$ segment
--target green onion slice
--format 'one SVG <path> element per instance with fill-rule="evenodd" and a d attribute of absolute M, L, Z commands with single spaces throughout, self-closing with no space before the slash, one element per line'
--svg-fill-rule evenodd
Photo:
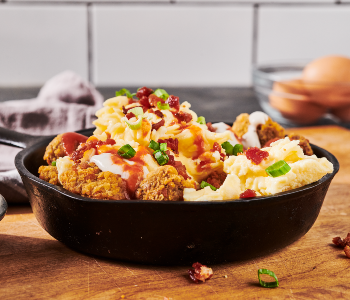
<path fill-rule="evenodd" d="M 162 100 L 168 100 L 166 99 L 170 96 L 169 95 L 164 89 L 156 89 L 154 93 L 157 97 L 164 99 Z"/>
<path fill-rule="evenodd" d="M 142 117 L 138 118 L 138 120 L 134 122 L 130 122 L 127 118 L 124 117 L 123 119 L 126 123 L 130 129 L 135 130 L 137 130 L 141 128 L 142 122 Z"/>
<path fill-rule="evenodd" d="M 265 170 L 268 175 L 272 177 L 278 177 L 287 174 L 291 169 L 291 168 L 284 160 L 280 160 L 267 168 Z"/>
<path fill-rule="evenodd" d="M 130 93 L 130 91 L 124 88 L 116 92 L 116 97 L 121 96 L 125 94 L 127 94 L 125 95 L 129 98 L 132 98 L 133 94 Z"/>
<path fill-rule="evenodd" d="M 239 144 L 236 144 L 233 148 L 233 155 L 237 156 L 238 153 L 243 153 L 243 145 Z"/>
<path fill-rule="evenodd" d="M 128 144 L 127 144 L 123 146 L 118 150 L 118 153 L 121 157 L 129 159 L 130 158 L 134 157 L 136 153 L 136 151 Z"/>
<path fill-rule="evenodd" d="M 214 191 L 215 191 L 218 189 L 216 188 L 210 184 L 205 181 L 202 181 L 200 185 L 201 189 L 202 189 L 208 186 Z"/>
<path fill-rule="evenodd" d="M 149 146 L 147 146 L 155 151 L 160 149 L 159 143 L 158 143 L 153 140 L 151 140 Z"/>
<path fill-rule="evenodd" d="M 157 107 L 161 110 L 169 110 L 170 108 L 169 104 L 167 103 L 161 103 L 160 101 L 158 102 L 157 103 Z"/>
<path fill-rule="evenodd" d="M 160 143 L 160 150 L 162 151 L 166 151 L 167 149 L 167 143 Z"/>
<path fill-rule="evenodd" d="M 260 285 L 267 288 L 272 288 L 277 287 L 279 286 L 279 282 L 275 273 L 267 269 L 259 269 L 258 272 L 258 276 Z M 261 281 L 260 275 L 262 274 L 266 274 L 274 278 L 275 280 L 275 282 L 266 282 L 262 280 Z"/>
<path fill-rule="evenodd" d="M 135 116 L 139 116 L 139 115 L 143 116 L 143 108 L 141 107 L 135 107 L 133 108 L 128 110 L 128 112 L 130 112 L 134 113 Z"/>
<path fill-rule="evenodd" d="M 166 165 L 164 164 L 168 163 L 169 159 L 168 155 L 162 151 L 158 150 L 156 151 L 155 151 L 153 155 L 154 155 L 154 157 L 157 161 L 159 165 Z"/>
<path fill-rule="evenodd" d="M 206 124 L 205 117 L 201 116 L 199 118 L 198 116 L 197 123 L 204 125 Z"/>
<path fill-rule="evenodd" d="M 243 146 L 241 144 L 237 144 L 234 146 L 228 141 L 225 142 L 221 144 L 221 145 L 223 149 L 225 149 L 226 154 L 229 155 L 233 155 L 237 156 L 237 154 L 243 152 Z"/>
<path fill-rule="evenodd" d="M 56 161 L 52 161 L 51 165 L 54 166 L 56 166 Z"/>

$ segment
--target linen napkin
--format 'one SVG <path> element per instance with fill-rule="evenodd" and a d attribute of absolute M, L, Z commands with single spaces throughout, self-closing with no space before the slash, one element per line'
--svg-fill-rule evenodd
<path fill-rule="evenodd" d="M 66 71 L 59 74 L 47 81 L 40 91 L 37 98 L 25 100 L 12 100 L 0 103 L 0 126 L 16 131 L 33 135 L 53 135 L 69 131 L 74 131 L 92 127 L 92 122 L 95 118 L 95 113 L 97 109 L 101 108 L 104 100 L 102 96 L 94 87 L 91 83 L 85 81 L 78 75 L 71 71 Z M 0 145 L 0 193 L 4 196 L 8 203 L 19 203 L 28 201 L 27 197 L 23 184 L 17 171 L 14 166 L 14 160 L 15 156 L 21 149 Z"/>

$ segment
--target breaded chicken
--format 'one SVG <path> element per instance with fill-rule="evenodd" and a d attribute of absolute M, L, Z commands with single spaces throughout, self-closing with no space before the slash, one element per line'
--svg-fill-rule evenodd
<path fill-rule="evenodd" d="M 309 143 L 309 140 L 302 136 L 294 133 L 292 133 L 288 135 L 288 136 L 290 140 L 300 140 L 299 145 L 303 150 L 304 154 L 309 156 L 313 155 L 313 151 Z"/>
<path fill-rule="evenodd" d="M 96 199 L 115 200 L 124 200 L 129 198 L 126 188 L 126 182 L 122 179 L 120 175 L 115 174 L 108 171 L 103 172 L 93 163 L 87 163 L 85 162 L 74 166 L 60 175 L 60 181 L 63 187 L 71 192 L 87 197 Z"/>
<path fill-rule="evenodd" d="M 258 125 L 257 128 L 257 132 L 261 146 L 264 147 L 265 144 L 269 141 L 276 138 L 281 139 L 285 137 L 285 129 L 280 125 L 276 122 L 272 121 L 271 117 L 266 122 L 265 124 Z"/>
<path fill-rule="evenodd" d="M 238 138 L 242 138 L 242 137 L 246 132 L 247 134 L 249 123 L 250 125 L 249 118 L 249 114 L 245 113 L 243 113 L 238 116 L 237 117 L 232 127 L 232 130 Z"/>
<path fill-rule="evenodd" d="M 57 160 L 57 158 L 66 156 L 66 154 L 63 148 L 62 143 L 62 138 L 63 134 L 61 134 L 57 136 L 51 141 L 47 147 L 43 158 L 45 159 L 50 166 L 52 162 Z"/>
<path fill-rule="evenodd" d="M 177 170 L 173 166 L 167 165 L 166 166 L 162 166 L 149 173 L 144 180 L 140 183 L 139 187 L 136 191 L 136 195 L 137 199 L 144 200 L 171 201 L 176 201 L 183 200 L 183 192 L 184 188 L 196 188 L 195 182 L 189 180 L 185 180 L 182 176 L 178 174 Z"/>
<path fill-rule="evenodd" d="M 38 171 L 39 173 L 39 178 L 48 182 L 55 185 L 60 185 L 59 181 L 58 180 L 58 174 L 57 167 L 55 166 L 40 166 Z"/>

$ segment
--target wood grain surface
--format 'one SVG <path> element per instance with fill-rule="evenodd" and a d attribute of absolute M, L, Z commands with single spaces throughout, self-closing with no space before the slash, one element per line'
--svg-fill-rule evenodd
<path fill-rule="evenodd" d="M 350 230 L 350 131 L 336 126 L 326 126 L 294 129 L 287 131 L 301 134 L 308 138 L 310 142 L 318 145 L 333 153 L 340 162 L 340 170 L 332 182 L 320 214 L 312 229 L 298 241 L 282 250 L 271 255 L 251 260 L 211 266 L 214 272 L 213 278 L 202 284 L 195 284 L 189 280 L 186 267 L 169 267 L 147 266 L 103 259 L 75 252 L 54 239 L 40 227 L 29 206 L 14 206 L 9 208 L 5 217 L 0 223 L 0 299 L 162 299 L 317 299 L 350 299 L 350 259 L 346 257 L 342 249 L 334 247 L 331 242 L 333 237 L 338 236 L 345 237 Z M 261 288 L 258 282 L 257 272 L 258 268 L 266 268 L 275 272 L 279 279 L 280 287 L 273 289 Z"/>

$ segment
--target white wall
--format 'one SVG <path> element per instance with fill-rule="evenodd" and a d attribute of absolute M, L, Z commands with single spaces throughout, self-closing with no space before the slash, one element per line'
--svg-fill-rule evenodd
<path fill-rule="evenodd" d="M 53 0 L 33 4 L 34 0 L 29 3 L 24 0 L 12 0 L 5 3 L 0 2 L 0 86 L 38 86 L 54 75 L 63 70 L 70 69 L 100 86 L 128 85 L 189 86 L 247 86 L 251 84 L 250 71 L 254 62 L 260 63 L 278 61 L 285 61 L 303 58 L 311 59 L 324 54 L 341 54 L 350 56 L 350 0 L 336 5 L 334 0 L 309 0 L 305 1 L 283 0 L 268 1 L 228 0 L 217 2 L 213 0 L 179 0 L 172 3 L 165 0 L 152 1 L 140 0 L 126 1 L 122 2 L 97 0 L 88 8 L 84 0 L 60 2 Z"/>

